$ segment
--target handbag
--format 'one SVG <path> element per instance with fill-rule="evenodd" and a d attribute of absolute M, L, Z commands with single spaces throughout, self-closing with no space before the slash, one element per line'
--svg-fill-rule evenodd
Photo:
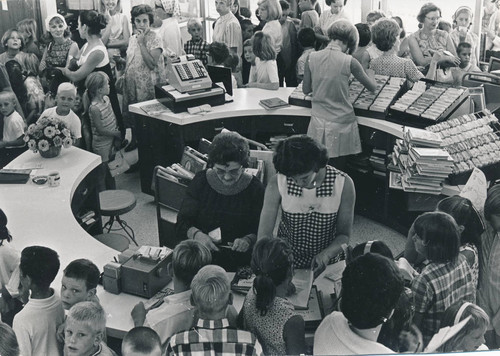
<path fill-rule="evenodd" d="M 112 177 L 114 177 L 126 171 L 130 168 L 130 164 L 128 162 L 125 158 L 124 153 L 124 149 L 120 149 L 115 155 L 114 159 L 108 163 L 109 170 Z"/>

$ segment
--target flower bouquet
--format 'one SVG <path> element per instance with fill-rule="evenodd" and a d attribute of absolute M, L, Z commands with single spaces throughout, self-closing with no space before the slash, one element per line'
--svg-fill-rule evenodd
<path fill-rule="evenodd" d="M 27 144 L 29 149 L 36 153 L 39 152 L 42 157 L 48 158 L 55 157 L 59 154 L 62 147 L 66 148 L 72 146 L 72 140 L 70 131 L 62 121 L 58 118 L 42 117 L 35 124 L 31 124 L 28 128 L 24 140 Z"/>

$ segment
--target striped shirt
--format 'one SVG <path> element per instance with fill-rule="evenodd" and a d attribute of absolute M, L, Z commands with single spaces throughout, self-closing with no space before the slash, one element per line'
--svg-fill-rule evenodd
<path fill-rule="evenodd" d="M 167 355 L 197 355 L 204 356 L 227 355 L 237 355 L 254 356 L 262 354 L 262 348 L 256 337 L 250 332 L 230 327 L 227 319 L 215 320 L 209 320 L 199 319 L 196 326 L 187 331 L 175 334 L 171 339 L 167 349 Z"/>

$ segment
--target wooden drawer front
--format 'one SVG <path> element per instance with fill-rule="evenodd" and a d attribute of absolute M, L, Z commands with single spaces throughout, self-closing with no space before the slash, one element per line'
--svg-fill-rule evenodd
<path fill-rule="evenodd" d="M 289 134 L 287 135 L 296 134 L 303 134 L 307 133 L 307 129 L 309 124 L 310 117 L 280 116 L 263 116 L 255 119 L 255 126 L 258 133 L 272 133 Z"/>

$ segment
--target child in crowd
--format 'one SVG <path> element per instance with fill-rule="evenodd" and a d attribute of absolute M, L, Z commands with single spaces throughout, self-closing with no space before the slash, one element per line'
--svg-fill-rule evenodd
<path fill-rule="evenodd" d="M 243 42 L 244 42 L 249 39 L 251 39 L 254 33 L 254 25 L 250 19 L 243 19 L 240 23 L 242 34 L 242 38 Z"/>
<path fill-rule="evenodd" d="M 334 22 L 328 29 L 328 35 L 331 41 L 325 49 L 317 52 L 311 53 L 305 67 L 303 85 L 303 93 L 308 94 L 313 93 L 311 119 L 308 130 L 308 135 L 326 147 L 335 167 L 341 170 L 345 165 L 347 155 L 361 153 L 361 145 L 357 121 L 352 104 L 348 101 L 349 81 L 351 74 L 370 91 L 376 91 L 376 81 L 367 75 L 358 61 L 351 57 L 358 43 L 358 33 L 355 27 L 347 20 L 341 19 Z"/>
<path fill-rule="evenodd" d="M 452 216 L 442 212 L 429 212 L 421 215 L 415 220 L 410 231 L 417 252 L 425 257 L 429 262 L 415 278 L 412 282 L 411 288 L 414 294 L 415 311 L 414 322 L 422 333 L 425 346 L 429 342 L 433 335 L 439 331 L 442 315 L 447 308 L 456 301 L 466 301 L 475 302 L 475 290 L 472 279 L 472 274 L 465 257 L 459 253 L 460 239 L 459 228 Z"/>
<path fill-rule="evenodd" d="M 240 61 L 239 57 L 236 53 L 230 52 L 228 57 L 226 59 L 223 64 L 226 67 L 231 69 L 232 75 L 232 88 L 236 88 L 241 87 L 243 86 L 242 81 L 242 76 L 241 71 L 238 70 L 239 63 Z"/>
<path fill-rule="evenodd" d="M 256 244 L 252 254 L 251 267 L 256 276 L 253 285 L 245 298 L 241 313 L 243 320 L 243 328 L 255 334 L 263 347 L 264 353 L 270 355 L 301 354 L 305 352 L 305 340 L 304 321 L 302 317 L 294 311 L 294 307 L 286 298 L 293 275 L 293 258 L 291 249 L 284 240 L 273 238 L 262 238 Z"/>
<path fill-rule="evenodd" d="M 296 68 L 296 63 L 298 56 L 298 51 L 297 30 L 295 25 L 289 16 L 290 12 L 290 5 L 288 1 L 284 0 L 280 0 L 280 5 L 282 9 L 282 15 L 279 21 L 281 25 L 282 33 L 282 49 L 280 54 L 284 66 L 278 67 L 278 71 L 280 87 L 284 86 L 285 81 L 287 87 L 297 87 Z"/>
<path fill-rule="evenodd" d="M 450 32 L 450 37 L 457 48 L 457 54 L 459 44 L 464 42 L 470 44 L 472 53 L 470 61 L 473 65 L 477 65 L 478 61 L 476 57 L 476 50 L 479 45 L 479 38 L 470 28 L 472 24 L 473 15 L 472 11 L 469 7 L 465 6 L 460 6 L 456 11 L 452 17 L 454 25 L 454 29 Z"/>
<path fill-rule="evenodd" d="M 367 49 L 371 41 L 372 32 L 369 25 L 365 23 L 354 24 L 358 32 L 359 37 L 359 41 L 358 46 L 356 50 L 352 56 L 359 61 L 365 70 L 369 69 L 370 60 L 370 56 L 367 51 Z"/>
<path fill-rule="evenodd" d="M 184 50 L 186 54 L 191 54 L 195 56 L 195 58 L 201 60 L 205 67 L 208 63 L 208 43 L 203 39 L 202 34 L 203 34 L 201 21 L 196 18 L 190 18 L 187 23 L 187 28 L 188 32 L 191 36 L 191 40 L 188 40 L 184 45 Z"/>
<path fill-rule="evenodd" d="M 37 41 L 37 24 L 34 18 L 28 18 L 21 21 L 17 23 L 16 27 L 20 35 L 23 36 L 25 45 L 23 51 L 23 52 L 32 54 L 36 55 L 36 56 L 39 61 L 42 57 L 42 54 L 38 46 Z"/>
<path fill-rule="evenodd" d="M 26 121 L 28 125 L 37 121 L 44 109 L 45 96 L 39 76 L 39 61 L 36 55 L 32 53 L 27 53 L 24 57 L 24 62 L 20 65 L 25 69 L 24 84 L 27 96 L 26 109 Z"/>
<path fill-rule="evenodd" d="M 470 316 L 470 319 L 461 330 L 442 345 L 437 351 L 441 353 L 456 352 L 471 352 L 475 351 L 488 350 L 487 346 L 484 344 L 485 340 L 484 336 L 489 325 L 489 318 L 485 311 L 478 306 L 468 302 L 458 301 L 447 308 L 443 315 L 441 322 L 441 328 L 458 324 L 461 321 Z"/>
<path fill-rule="evenodd" d="M 46 109 L 41 115 L 40 118 L 57 118 L 64 122 L 67 128 L 70 130 L 74 145 L 78 147 L 81 137 L 81 127 L 82 125 L 79 117 L 72 110 L 77 93 L 76 87 L 70 83 L 66 82 L 60 84 L 57 90 L 56 101 L 57 106 Z"/>
<path fill-rule="evenodd" d="M 140 326 L 142 327 L 136 327 L 130 330 L 125 336 L 122 343 L 122 356 L 161 356 L 162 352 L 160 340 L 157 334 L 150 328 Z"/>
<path fill-rule="evenodd" d="M 89 101 L 88 111 L 89 115 L 92 133 L 92 151 L 101 156 L 102 163 L 102 175 L 103 179 L 99 183 L 99 192 L 108 189 L 113 189 L 115 186 L 115 182 L 109 171 L 108 163 L 115 153 L 115 143 L 119 145 L 121 138 L 121 133 L 118 127 L 117 121 L 108 96 L 109 92 L 109 78 L 104 72 L 94 72 L 87 77 L 85 84 Z"/>
<path fill-rule="evenodd" d="M 21 57 L 25 54 L 22 51 L 24 47 L 24 38 L 16 29 L 12 28 L 6 30 L 1 39 L 5 52 L 0 55 L 0 64 L 5 65 L 8 61 L 13 60 L 18 60 L 19 62 L 19 57 Z"/>
<path fill-rule="evenodd" d="M 25 121 L 15 109 L 17 102 L 15 94 L 9 91 L 0 92 L 0 112 L 3 116 L 3 137 L 0 141 L 0 167 L 4 166 L 24 151 L 25 150 L 19 146 L 24 146 L 24 141 L 23 139 L 26 127 Z"/>
<path fill-rule="evenodd" d="M 366 22 L 370 28 L 371 28 L 376 21 L 387 16 L 381 11 L 379 10 L 375 10 L 368 13 L 366 18 Z M 372 44 L 367 47 L 367 52 L 366 52 L 369 56 L 368 60 L 364 59 L 363 62 L 366 66 L 366 62 L 368 62 L 368 69 L 369 67 L 369 63 L 374 59 L 380 56 L 383 53 L 373 44 Z"/>
<path fill-rule="evenodd" d="M 31 291 L 29 301 L 21 311 L 14 317 L 13 328 L 19 343 L 21 355 L 61 355 L 61 345 L 57 342 L 56 335 L 57 328 L 64 322 L 64 310 L 60 299 L 50 285 L 56 276 L 60 266 L 59 258 L 56 252 L 49 248 L 41 246 L 31 246 L 25 248 L 21 254 L 20 267 L 22 287 Z"/>
<path fill-rule="evenodd" d="M 243 85 L 247 85 L 250 80 L 250 73 L 254 77 L 252 81 L 256 81 L 255 74 L 256 74 L 255 69 L 255 56 L 253 52 L 253 43 L 252 39 L 247 39 L 243 44 L 243 56 L 242 75 L 242 79 Z"/>
<path fill-rule="evenodd" d="M 303 80 L 304 75 L 304 71 L 305 65 L 308 60 L 310 54 L 315 51 L 315 47 L 316 39 L 314 30 L 307 28 L 303 28 L 298 33 L 298 40 L 303 50 L 302 55 L 297 59 L 296 69 L 297 79 L 299 83 Z"/>
<path fill-rule="evenodd" d="M 10 326 L 5 323 L 0 322 L 0 355 L 9 356 L 20 356 L 19 346 L 14 332 Z"/>
<path fill-rule="evenodd" d="M 437 28 L 440 30 L 444 31 L 448 33 L 451 33 L 452 29 L 452 25 L 447 21 L 443 20 L 440 20 Z"/>
<path fill-rule="evenodd" d="M 272 90 L 277 90 L 279 87 L 279 80 L 276 59 L 276 52 L 271 37 L 262 31 L 259 31 L 254 35 L 253 40 L 252 49 L 255 56 L 255 67 L 251 67 L 249 82 L 246 87 L 253 87 Z M 256 70 L 254 75 L 251 70 Z"/>
<path fill-rule="evenodd" d="M 116 60 L 121 58 L 121 49 L 124 49 L 128 47 L 130 37 L 129 22 L 126 15 L 122 11 L 121 4 L 121 0 L 101 0 L 100 12 L 104 14 L 107 20 L 107 27 L 103 30 L 101 39 L 107 48 L 109 58 L 112 68 L 116 66 Z"/>
<path fill-rule="evenodd" d="M 318 13 L 314 10 L 316 0 L 299 0 L 298 5 L 302 13 L 300 22 L 299 26 L 299 30 L 305 28 L 310 28 L 314 29 L 315 27 L 319 25 L 319 17 Z"/>
<path fill-rule="evenodd" d="M 276 57 L 280 53 L 282 45 L 282 38 L 281 25 L 279 19 L 281 18 L 282 12 L 279 0 L 261 0 L 258 2 L 259 8 L 259 13 L 260 17 L 265 23 L 262 29 L 262 32 L 270 36 L 272 45 L 273 44 L 276 53 Z"/>
<path fill-rule="evenodd" d="M 66 320 L 64 346 L 64 355 L 67 356 L 117 356 L 103 341 L 106 329 L 106 315 L 104 310 L 98 303 L 90 302 L 80 302 L 72 307 L 69 311 L 68 316 Z"/>
<path fill-rule="evenodd" d="M 85 259 L 78 259 L 69 263 L 67 267 L 64 270 L 61 286 L 61 299 L 64 309 L 68 310 L 75 304 L 85 301 L 99 302 L 96 291 L 100 276 L 99 270 L 95 264 L 89 260 Z"/>
<path fill-rule="evenodd" d="M 156 1 L 155 16 L 158 16 L 162 21 L 161 27 L 155 30 L 163 44 L 163 56 L 166 58 L 172 56 L 179 56 L 184 54 L 184 48 L 177 18 L 180 14 L 180 6 L 178 0 L 171 0 L 167 1 Z"/>
<path fill-rule="evenodd" d="M 391 18 L 397 22 L 399 26 L 401 31 L 400 34 L 400 47 L 398 52 L 398 56 L 404 58 L 410 58 L 409 40 L 408 40 L 401 17 L 397 16 L 394 16 Z"/>
<path fill-rule="evenodd" d="M 245 59 L 245 42 L 251 51 L 252 44 L 251 39 L 253 35 L 254 31 L 254 26 L 250 19 L 243 19 L 241 23 L 243 42 L 243 52 L 241 56 L 242 60 L 242 67 L 241 71 L 242 75 L 242 84 L 247 84 L 250 71 L 252 64 Z"/>
<path fill-rule="evenodd" d="M 228 46 L 224 43 L 220 42 L 212 42 L 208 47 L 208 64 L 214 66 L 224 66 L 224 62 L 226 61 L 229 56 L 229 50 Z"/>
<path fill-rule="evenodd" d="M 481 72 L 481 70 L 471 61 L 474 56 L 473 47 L 474 46 L 467 42 L 461 42 L 457 47 L 457 55 L 460 60 L 460 64 L 456 67 L 451 68 L 453 79 L 453 85 L 462 85 L 462 79 L 464 74 L 470 72 Z"/>

